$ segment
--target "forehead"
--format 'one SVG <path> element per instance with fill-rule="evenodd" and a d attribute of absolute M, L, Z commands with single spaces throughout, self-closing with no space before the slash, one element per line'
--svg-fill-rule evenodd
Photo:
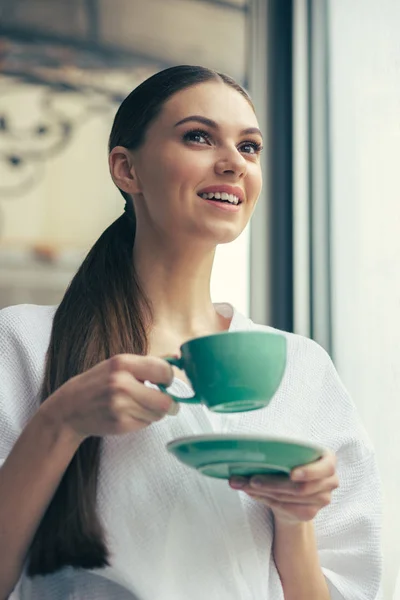
<path fill-rule="evenodd" d="M 173 125 L 180 120 L 191 115 L 200 115 L 212 119 L 220 126 L 236 126 L 241 129 L 258 126 L 257 118 L 249 102 L 236 90 L 223 82 L 213 81 L 199 84 L 180 91 L 173 95 L 164 105 L 159 118 L 166 124 L 172 123 Z"/>

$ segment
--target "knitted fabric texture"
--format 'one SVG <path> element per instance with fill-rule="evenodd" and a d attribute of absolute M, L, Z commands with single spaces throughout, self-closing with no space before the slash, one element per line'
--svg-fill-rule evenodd
<path fill-rule="evenodd" d="M 166 443 L 178 437 L 215 432 L 282 436 L 313 442 L 331 449 L 337 454 L 340 485 L 334 492 L 331 504 L 320 511 L 314 520 L 320 563 L 329 586 L 332 600 L 378 600 L 381 596 L 381 509 L 380 486 L 373 449 L 360 421 L 354 404 L 345 390 L 329 357 L 315 342 L 301 336 L 285 333 L 288 344 L 287 368 L 280 388 L 268 407 L 253 412 L 215 415 L 202 406 L 182 404 L 180 412 L 136 433 L 104 437 L 98 496 L 98 510 L 106 531 L 113 564 L 105 569 L 90 571 L 66 569 L 51 576 L 30 579 L 23 573 L 10 600 L 250 600 L 284 600 L 280 579 L 272 556 L 273 522 L 269 509 L 240 492 L 230 489 L 227 482 L 206 477 L 179 463 L 165 448 Z M 0 310 L 0 466 L 4 461 L 22 430 L 39 406 L 38 398 L 55 307 L 21 305 Z M 228 305 L 217 305 L 217 311 L 232 317 L 230 330 L 275 330 L 255 324 Z M 190 388 L 176 379 L 170 389 L 177 395 L 190 395 Z"/>

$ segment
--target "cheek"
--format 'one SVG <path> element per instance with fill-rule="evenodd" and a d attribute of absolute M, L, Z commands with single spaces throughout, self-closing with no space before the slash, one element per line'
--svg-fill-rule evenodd
<path fill-rule="evenodd" d="M 150 169 L 147 174 L 147 180 L 153 188 L 156 179 L 158 187 L 164 187 L 164 193 L 169 190 L 174 191 L 183 187 L 195 187 L 204 177 L 204 173 L 209 167 L 209 159 L 205 156 L 205 152 L 170 152 L 164 154 L 159 162 Z"/>
<path fill-rule="evenodd" d="M 254 168 L 248 170 L 248 175 L 248 185 L 247 183 L 249 197 L 251 197 L 252 201 L 255 202 L 260 194 L 262 186 L 262 175 L 261 168 L 257 165 L 253 165 Z"/>
<path fill-rule="evenodd" d="M 205 173 L 209 170 L 211 157 L 209 153 L 205 152 L 184 151 L 176 154 L 165 162 L 165 171 L 168 175 L 170 181 L 179 186 L 187 186 L 191 187 L 195 186 L 205 177 Z"/>

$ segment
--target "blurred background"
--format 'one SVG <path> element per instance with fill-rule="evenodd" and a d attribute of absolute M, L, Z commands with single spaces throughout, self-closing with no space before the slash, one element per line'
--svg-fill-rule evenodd
<path fill-rule="evenodd" d="M 107 225 L 123 211 L 123 201 L 107 174 L 107 140 L 115 110 L 128 92 L 155 71 L 176 64 L 202 64 L 230 74 L 251 91 L 266 140 L 263 163 L 265 186 L 251 225 L 235 243 L 219 248 L 212 283 L 213 299 L 230 301 L 255 320 L 312 337 L 328 350 L 354 399 L 377 452 L 384 488 L 385 599 L 392 598 L 400 559 L 399 531 L 400 373 L 400 185 L 398 176 L 400 149 L 400 1 L 394 0 L 88 0 L 1 0 L 0 5 L 0 308 L 17 303 L 57 304 L 84 255 Z"/>

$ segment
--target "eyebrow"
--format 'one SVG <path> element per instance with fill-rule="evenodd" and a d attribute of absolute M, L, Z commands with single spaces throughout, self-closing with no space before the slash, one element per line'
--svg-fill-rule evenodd
<path fill-rule="evenodd" d="M 176 127 L 187 122 L 191 122 L 192 121 L 201 123 L 211 128 L 215 129 L 219 128 L 218 124 L 214 121 L 208 118 L 198 115 L 191 115 L 177 122 L 174 127 Z M 251 127 L 245 129 L 241 131 L 241 135 L 248 134 L 258 134 L 262 139 L 262 135 L 261 130 L 255 127 Z"/>

